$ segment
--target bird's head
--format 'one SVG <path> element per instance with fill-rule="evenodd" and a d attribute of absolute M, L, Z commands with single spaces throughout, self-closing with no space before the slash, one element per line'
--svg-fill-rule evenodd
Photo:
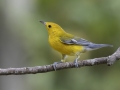
<path fill-rule="evenodd" d="M 40 21 L 41 23 L 45 25 L 48 31 L 49 35 L 54 35 L 52 34 L 56 35 L 59 34 L 59 35 L 65 32 L 58 24 L 52 22 L 48 22 Z"/>

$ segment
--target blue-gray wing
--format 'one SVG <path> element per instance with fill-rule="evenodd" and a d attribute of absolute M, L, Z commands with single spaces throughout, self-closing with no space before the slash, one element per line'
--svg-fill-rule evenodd
<path fill-rule="evenodd" d="M 90 44 L 92 42 L 89 42 L 89 41 L 82 38 L 76 37 L 72 38 L 67 38 L 61 39 L 63 38 L 59 39 L 65 44 L 70 44 L 79 45 L 86 46 Z"/>
<path fill-rule="evenodd" d="M 62 43 L 67 44 L 76 45 L 80 45 L 85 47 L 85 50 L 89 51 L 92 50 L 98 49 L 104 47 L 112 47 L 114 45 L 104 44 L 96 44 L 82 38 L 76 37 L 72 38 L 74 37 L 70 38 L 66 38 L 62 39 L 63 38 L 60 39 Z"/>

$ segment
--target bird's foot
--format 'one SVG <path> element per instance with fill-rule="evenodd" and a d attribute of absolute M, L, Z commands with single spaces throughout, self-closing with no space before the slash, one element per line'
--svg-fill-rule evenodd
<path fill-rule="evenodd" d="M 64 62 L 59 61 L 61 62 L 54 62 L 53 65 L 54 70 L 56 71 L 57 64 L 62 63 Z"/>
<path fill-rule="evenodd" d="M 75 59 L 74 62 L 75 67 L 78 68 L 79 68 L 78 61 L 78 59 Z"/>

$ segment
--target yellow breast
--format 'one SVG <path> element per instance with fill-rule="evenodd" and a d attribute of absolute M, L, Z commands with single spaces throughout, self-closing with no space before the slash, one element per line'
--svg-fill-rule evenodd
<path fill-rule="evenodd" d="M 70 55 L 73 56 L 77 53 L 83 52 L 84 51 L 84 47 L 83 46 L 75 45 L 70 45 L 62 43 L 58 37 L 49 37 L 49 42 L 52 47 L 56 50 L 62 54 Z"/>

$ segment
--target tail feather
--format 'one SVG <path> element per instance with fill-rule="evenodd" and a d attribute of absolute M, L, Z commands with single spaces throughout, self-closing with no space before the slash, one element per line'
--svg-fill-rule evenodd
<path fill-rule="evenodd" d="M 85 49 L 88 51 L 99 49 L 105 47 L 113 47 L 113 45 L 105 44 L 97 44 L 91 43 L 87 46 L 85 46 Z"/>

